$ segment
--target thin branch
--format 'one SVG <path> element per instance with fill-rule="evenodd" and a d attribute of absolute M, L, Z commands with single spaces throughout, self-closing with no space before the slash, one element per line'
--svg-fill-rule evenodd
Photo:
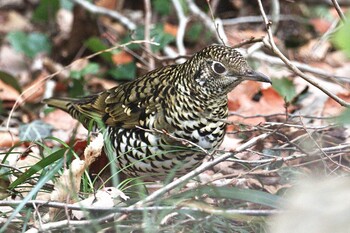
<path fill-rule="evenodd" d="M 263 140 L 269 136 L 271 134 L 265 133 L 264 133 L 252 139 L 240 146 L 236 148 L 234 152 L 232 152 L 226 153 L 220 156 L 209 162 L 202 164 L 202 165 L 183 176 L 177 179 L 166 185 L 162 188 L 154 192 L 147 197 L 143 200 L 136 203 L 135 206 L 143 206 L 148 204 L 156 199 L 160 196 L 178 186 L 198 175 L 206 170 L 219 163 L 231 157 L 235 154 L 239 153 L 253 146 L 259 141 Z"/>
<path fill-rule="evenodd" d="M 305 74 L 293 64 L 290 62 L 288 58 L 284 56 L 282 52 L 279 50 L 274 41 L 274 40 L 271 28 L 271 21 L 268 20 L 264 9 L 261 0 L 257 0 L 259 5 L 259 8 L 263 17 L 265 25 L 267 30 L 268 36 L 264 38 L 263 42 L 265 46 L 272 50 L 290 69 L 306 81 L 313 85 L 322 91 L 331 98 L 341 105 L 346 107 L 350 107 L 350 103 L 345 101 L 337 96 L 327 89 L 319 85 L 319 83 L 312 77 L 306 74 Z"/>
<path fill-rule="evenodd" d="M 286 157 L 277 157 L 265 159 L 257 160 L 244 160 L 240 159 L 230 158 L 227 161 L 240 163 L 245 164 L 257 165 L 258 164 L 268 164 L 281 161 L 285 162 L 290 161 L 297 159 L 302 158 L 319 155 L 319 149 L 315 149 L 315 150 L 307 154 L 306 153 L 296 154 L 291 155 Z M 350 144 L 345 144 L 347 145 L 338 145 L 338 146 L 322 148 L 323 152 L 332 154 L 335 153 L 346 153 L 347 150 L 350 149 Z M 322 159 L 324 160 L 329 159 L 330 156 L 327 156 Z M 349 169 L 348 166 L 347 169 Z"/>
<path fill-rule="evenodd" d="M 267 117 L 273 117 L 284 116 L 287 114 L 283 113 L 265 114 L 259 114 L 251 115 L 251 116 L 240 114 L 235 112 L 231 112 L 230 111 L 229 116 L 237 116 L 246 119 L 254 118 Z M 333 116 L 328 117 L 320 116 L 315 116 L 299 114 L 292 114 L 288 113 L 288 118 L 299 118 L 299 117 L 311 119 L 323 119 L 321 120 L 328 119 L 333 119 L 337 117 Z"/>
<path fill-rule="evenodd" d="M 186 0 L 188 6 L 190 11 L 196 16 L 200 18 L 205 26 L 214 34 L 216 35 L 217 39 L 217 41 L 221 41 L 220 35 L 218 35 L 216 29 L 215 24 L 210 17 L 209 17 L 195 4 L 193 0 Z"/>
<path fill-rule="evenodd" d="M 41 207 L 46 207 L 62 209 L 87 211 L 92 212 L 103 212 L 124 213 L 141 212 L 148 211 L 146 212 L 152 211 L 173 210 L 177 210 L 197 211 L 206 212 L 200 208 L 191 207 L 183 206 L 151 206 L 139 207 L 135 206 L 125 207 L 95 207 L 91 206 L 89 207 L 85 207 L 79 206 L 75 204 L 69 204 L 61 202 L 55 202 L 51 201 L 49 202 L 41 200 L 31 200 L 26 203 L 25 207 L 33 208 L 37 209 Z M 229 209 L 222 209 L 224 210 L 216 209 L 212 209 L 213 213 L 217 214 L 222 213 L 239 213 L 249 215 L 261 215 L 265 212 L 267 216 L 275 212 L 266 212 L 263 209 L 260 213 L 258 210 L 251 210 Z M 16 206 L 20 204 L 22 200 L 13 200 L 9 201 L 0 201 L 0 206 Z"/>
<path fill-rule="evenodd" d="M 240 24 L 255 23 L 259 23 L 263 22 L 261 15 L 257 15 L 259 16 L 245 16 L 234 18 L 222 19 L 222 22 L 224 26 L 230 26 Z M 293 15 L 280 15 L 279 21 L 294 21 L 302 23 L 307 23 L 307 20 L 299 16 Z M 267 15 L 268 19 L 271 20 L 272 20 L 272 15 Z"/>
<path fill-rule="evenodd" d="M 132 31 L 136 29 L 136 24 L 126 17 L 122 15 L 116 11 L 110 10 L 103 7 L 100 7 L 93 4 L 88 1 L 84 0 L 72 0 L 87 10 L 92 13 L 109 16 L 110 17 L 117 20 L 118 21 L 127 28 Z"/>
<path fill-rule="evenodd" d="M 145 32 L 144 34 L 145 38 L 143 38 L 147 41 L 151 41 L 150 33 L 151 27 L 151 21 L 152 15 L 151 4 L 150 0 L 144 0 L 145 10 L 145 27 L 144 25 Z M 153 56 L 149 56 L 149 69 L 152 70 L 155 68 L 155 61 Z M 152 52 L 151 48 L 151 44 L 146 44 L 145 46 L 147 51 L 150 53 Z"/>
<path fill-rule="evenodd" d="M 184 44 L 184 39 L 186 27 L 189 20 L 187 16 L 184 13 L 183 9 L 179 0 L 172 0 L 172 2 L 175 8 L 179 22 L 178 30 L 177 32 L 176 39 L 176 43 L 180 57 L 181 56 L 186 54 L 186 50 Z"/>
<path fill-rule="evenodd" d="M 300 120 L 301 123 L 304 127 L 304 129 L 307 134 L 312 141 L 313 141 L 317 148 L 320 153 L 321 151 L 321 154 L 328 158 L 331 162 L 335 164 L 339 167 L 341 167 L 347 171 L 348 173 L 350 170 L 350 168 L 335 161 L 327 155 L 327 154 L 319 144 L 312 136 L 308 129 L 307 130 L 302 120 Z"/>
<path fill-rule="evenodd" d="M 289 61 L 292 65 L 305 72 L 307 72 L 315 74 L 320 76 L 324 78 L 332 78 L 336 79 L 340 81 L 349 83 L 350 81 L 350 77 L 338 76 L 325 71 L 319 68 L 313 67 L 306 64 L 295 61 Z M 280 58 L 268 55 L 262 52 L 256 52 L 250 53 L 252 52 L 248 49 L 247 53 L 250 54 L 249 57 L 275 65 L 285 65 L 286 63 L 280 59 Z"/>
<path fill-rule="evenodd" d="M 332 2 L 339 16 L 343 23 L 347 22 L 346 21 L 346 18 L 339 5 L 337 1 L 338 0 L 332 0 Z"/>

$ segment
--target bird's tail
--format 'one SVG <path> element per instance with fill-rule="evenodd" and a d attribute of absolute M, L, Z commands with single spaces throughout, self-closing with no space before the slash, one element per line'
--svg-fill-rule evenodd
<path fill-rule="evenodd" d="M 87 129 L 92 121 L 90 120 L 102 119 L 104 112 L 104 108 L 99 109 L 97 105 L 94 105 L 96 98 L 100 95 L 90 95 L 92 96 L 87 96 L 80 99 L 70 98 L 54 98 L 44 99 L 43 102 L 52 107 L 58 108 L 70 114 L 74 118 L 81 122 Z"/>
<path fill-rule="evenodd" d="M 50 98 L 48 99 L 44 99 L 43 102 L 49 106 L 53 107 L 58 108 L 66 112 L 70 113 L 69 111 L 69 107 L 72 103 L 76 101 L 76 99 L 72 98 Z"/>

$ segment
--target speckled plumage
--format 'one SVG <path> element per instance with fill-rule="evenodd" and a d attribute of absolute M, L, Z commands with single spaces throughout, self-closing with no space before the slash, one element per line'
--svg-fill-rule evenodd
<path fill-rule="evenodd" d="M 222 142 L 225 132 L 225 120 L 228 114 L 227 101 L 227 93 L 244 80 L 250 80 L 270 82 L 268 78 L 262 74 L 253 71 L 238 51 L 229 47 L 218 45 L 213 45 L 207 47 L 182 64 L 162 67 L 152 71 L 132 81 L 97 94 L 78 99 L 51 99 L 45 100 L 49 105 L 63 109 L 82 122 L 86 128 L 91 118 L 102 120 L 106 127 L 107 132 L 115 149 L 118 167 L 126 174 L 134 176 L 142 176 L 153 179 L 161 179 L 174 168 L 177 176 L 192 170 L 201 164 L 205 154 L 196 147 L 175 138 L 186 139 L 209 151 L 216 149 Z"/>

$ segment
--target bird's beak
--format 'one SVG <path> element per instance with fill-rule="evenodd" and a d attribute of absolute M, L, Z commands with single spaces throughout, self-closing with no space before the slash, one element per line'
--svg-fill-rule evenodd
<path fill-rule="evenodd" d="M 247 75 L 243 76 L 245 77 L 245 80 L 250 80 L 255 81 L 266 82 L 271 84 L 272 83 L 270 78 L 263 74 L 259 72 L 254 71 L 250 71 Z"/>

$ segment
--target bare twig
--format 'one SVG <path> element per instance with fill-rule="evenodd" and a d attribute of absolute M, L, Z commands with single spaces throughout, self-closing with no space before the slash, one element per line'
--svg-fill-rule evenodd
<path fill-rule="evenodd" d="M 126 17 L 115 11 L 110 10 L 103 7 L 100 7 L 93 4 L 88 1 L 84 0 L 72 0 L 76 3 L 80 5 L 86 9 L 90 12 L 98 14 L 105 15 L 117 20 L 127 28 L 130 30 L 135 30 L 136 28 L 136 24 Z"/>
<path fill-rule="evenodd" d="M 285 113 L 264 114 L 257 114 L 249 116 L 247 115 L 243 115 L 235 112 L 231 112 L 230 111 L 229 116 L 237 116 L 246 119 L 264 117 L 270 117 L 285 116 Z M 313 119 L 333 119 L 336 117 L 334 116 L 327 117 L 321 116 L 315 116 L 299 114 L 290 114 L 289 112 L 288 117 L 289 118 L 295 118 L 299 117 Z"/>
<path fill-rule="evenodd" d="M 245 16 L 234 18 L 222 19 L 222 22 L 224 26 L 240 24 L 255 23 L 259 23 L 263 22 L 261 15 L 257 16 Z M 293 15 L 280 15 L 279 17 L 279 21 L 287 21 L 291 20 L 292 21 L 296 21 L 302 23 L 306 23 L 307 21 L 307 20 L 299 16 Z M 271 20 L 272 20 L 272 15 L 267 15 L 268 19 Z"/>
<path fill-rule="evenodd" d="M 259 42 L 262 42 L 263 38 L 257 38 L 251 37 L 251 38 L 244 40 L 241 42 L 232 46 L 232 48 L 239 48 L 245 45 Z"/>
<path fill-rule="evenodd" d="M 179 22 L 178 30 L 177 32 L 176 39 L 176 43 L 178 50 L 179 55 L 181 56 L 186 54 L 186 50 L 184 44 L 184 39 L 186 27 L 189 20 L 187 16 L 185 16 L 183 9 L 179 0 L 172 0 L 172 2 L 175 8 Z"/>
<path fill-rule="evenodd" d="M 306 64 L 295 61 L 289 61 L 292 65 L 305 72 L 307 72 L 315 74 L 327 79 L 332 78 L 336 79 L 343 82 L 349 83 L 350 81 L 350 77 L 338 76 L 325 71 L 319 68 L 313 67 Z M 285 62 L 280 59 L 277 57 L 271 56 L 259 51 L 251 53 L 250 55 L 250 52 L 248 48 L 247 54 L 248 52 L 249 56 L 255 59 L 259 60 L 275 65 L 285 65 Z"/>
<path fill-rule="evenodd" d="M 305 132 L 306 132 L 309 137 L 314 143 L 318 149 L 318 150 L 323 156 L 328 158 L 331 162 L 335 164 L 339 167 L 341 167 L 347 171 L 349 172 L 350 171 L 350 167 L 349 169 L 348 167 L 341 164 L 335 161 L 327 155 L 327 154 L 319 144 L 316 140 L 315 141 L 308 129 L 307 130 L 302 120 L 300 120 L 301 123 L 304 127 Z"/>
<path fill-rule="evenodd" d="M 226 153 L 220 156 L 209 162 L 202 164 L 202 165 L 183 176 L 166 185 L 162 188 L 154 192 L 147 197 L 143 200 L 136 203 L 135 206 L 143 206 L 148 204 L 163 194 L 167 192 L 189 180 L 215 165 L 231 157 L 235 154 L 239 153 L 251 147 L 257 143 L 257 142 L 266 138 L 271 134 L 265 133 L 264 133 L 252 139 L 240 146 L 236 148 L 234 152 Z"/>
<path fill-rule="evenodd" d="M 303 158 L 313 156 L 315 156 L 319 154 L 319 149 L 317 149 L 307 154 L 306 153 L 296 154 L 291 155 L 286 157 L 277 157 L 265 159 L 257 160 L 246 160 L 231 158 L 228 159 L 228 161 L 240 163 L 245 164 L 257 165 L 258 164 L 267 164 L 275 162 L 284 161 L 282 162 L 291 161 L 296 159 Z M 346 153 L 347 150 L 350 149 L 350 145 L 348 144 L 344 144 L 346 145 L 338 145 L 338 146 L 322 148 L 323 152 L 332 154 L 335 153 Z M 324 157 L 323 160 L 328 159 L 331 157 L 327 155 L 327 157 Z M 345 168 L 349 169 L 348 167 Z"/>
<path fill-rule="evenodd" d="M 97 211 L 101 212 L 105 211 L 107 212 L 122 213 L 137 212 L 150 211 L 173 210 L 177 209 L 181 210 L 196 211 L 203 211 L 202 209 L 193 207 L 181 206 L 182 207 L 176 206 L 155 206 L 135 207 L 137 206 L 129 207 L 104 207 L 84 206 L 80 206 L 73 204 L 69 204 L 61 202 L 54 202 L 50 201 L 50 202 L 39 200 L 30 200 L 24 205 L 27 207 L 31 207 L 35 208 L 46 207 L 63 209 L 74 210 Z M 225 213 L 239 213 L 247 215 L 260 215 L 264 213 L 269 214 L 263 210 L 260 212 L 257 210 L 242 210 L 232 209 L 218 210 L 212 209 L 214 214 Z M 13 200 L 9 201 L 0 201 L 0 206 L 16 206 L 20 204 L 22 200 Z M 270 214 L 274 213 L 273 210 Z"/>
<path fill-rule="evenodd" d="M 345 101 L 337 96 L 327 89 L 319 85 L 319 83 L 312 77 L 304 73 L 299 69 L 292 63 L 291 63 L 287 57 L 283 55 L 283 53 L 279 50 L 274 41 L 272 32 L 271 27 L 271 21 L 268 20 L 264 9 L 261 0 L 257 0 L 259 5 L 259 8 L 263 17 L 265 25 L 267 30 L 268 36 L 264 38 L 263 42 L 265 46 L 272 50 L 288 67 L 290 69 L 305 80 L 316 87 L 322 91 L 331 98 L 341 105 L 346 107 L 350 107 L 350 103 Z"/>
<path fill-rule="evenodd" d="M 346 21 L 346 18 L 339 5 L 337 1 L 338 0 L 332 0 L 332 2 L 339 16 L 343 23 L 347 22 Z"/>
<path fill-rule="evenodd" d="M 144 0 L 145 10 L 145 24 L 144 29 L 145 27 L 145 32 L 144 34 L 145 38 L 143 38 L 147 41 L 151 41 L 150 33 L 151 27 L 151 19 L 152 15 L 151 6 L 150 0 Z M 153 56 L 149 56 L 149 69 L 152 70 L 155 68 L 155 61 Z M 145 43 L 146 50 L 150 53 L 152 52 L 151 48 L 151 44 L 147 43 L 146 45 Z"/>
<path fill-rule="evenodd" d="M 218 35 L 216 26 L 215 24 L 219 22 L 213 22 L 213 20 L 207 15 L 195 4 L 193 0 L 186 0 L 188 6 L 190 11 L 196 16 L 200 18 L 203 22 L 206 27 L 214 34 L 216 35 L 218 43 L 219 42 L 221 42 L 221 40 L 220 35 Z M 218 27 L 220 27 L 220 24 L 222 23 L 219 23 Z M 224 40 L 225 40 L 225 38 L 221 38 Z M 227 41 L 223 41 L 226 43 L 227 43 Z"/>

